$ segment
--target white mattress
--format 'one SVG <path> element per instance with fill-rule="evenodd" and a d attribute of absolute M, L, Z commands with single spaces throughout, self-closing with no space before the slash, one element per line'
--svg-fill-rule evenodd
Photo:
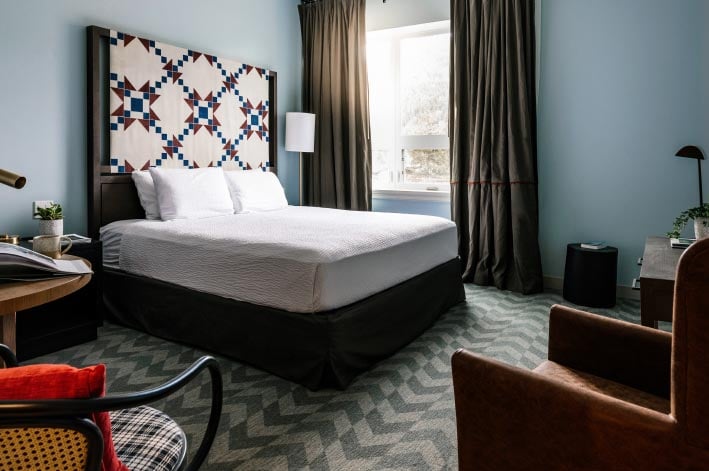
<path fill-rule="evenodd" d="M 396 285 L 457 257 L 457 238 L 455 224 L 448 220 L 429 216 L 336 210 L 320 208 L 290 206 L 281 210 L 223 216 L 204 219 L 163 221 L 143 220 L 118 221 L 101 228 L 105 266 L 233 299 L 295 312 L 318 312 L 345 306 Z"/>

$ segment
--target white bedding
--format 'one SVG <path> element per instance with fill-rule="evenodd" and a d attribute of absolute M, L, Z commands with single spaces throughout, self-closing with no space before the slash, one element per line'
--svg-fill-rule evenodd
<path fill-rule="evenodd" d="M 436 217 L 386 213 L 346 211 L 319 208 L 290 206 L 281 210 L 231 215 L 195 220 L 158 221 L 154 220 L 117 221 L 102 228 L 101 235 L 104 245 L 104 265 L 189 288 L 233 299 L 295 312 L 318 312 L 345 306 L 396 285 L 456 257 L 457 253 L 456 227 L 451 221 Z"/>

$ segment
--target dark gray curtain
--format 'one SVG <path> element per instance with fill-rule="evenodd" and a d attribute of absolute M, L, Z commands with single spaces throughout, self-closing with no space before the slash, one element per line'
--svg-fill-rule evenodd
<path fill-rule="evenodd" d="M 305 202 L 310 205 L 344 209 L 371 210 L 371 140 L 370 135 L 366 55 L 365 0 L 320 0 L 299 5 L 302 40 L 303 64 L 303 111 L 316 114 L 315 152 L 304 157 L 304 186 Z"/>
<path fill-rule="evenodd" d="M 525 293 L 540 292 L 543 286 L 538 237 L 538 211 L 536 143 L 535 45 L 534 0 L 451 0 L 451 83 L 450 136 L 452 187 L 452 216 L 458 227 L 459 251 L 464 267 L 464 280 Z"/>

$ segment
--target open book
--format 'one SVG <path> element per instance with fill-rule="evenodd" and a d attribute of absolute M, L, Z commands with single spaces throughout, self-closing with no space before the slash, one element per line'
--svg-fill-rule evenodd
<path fill-rule="evenodd" d="M 59 276 L 91 274 L 92 270 L 81 260 L 56 260 L 23 247 L 6 243 L 0 243 L 0 281 L 21 281 L 44 280 Z"/>

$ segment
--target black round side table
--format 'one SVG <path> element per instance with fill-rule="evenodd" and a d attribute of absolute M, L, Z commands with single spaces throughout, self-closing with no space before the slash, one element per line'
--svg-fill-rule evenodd
<path fill-rule="evenodd" d="M 616 303 L 617 265 L 618 249 L 614 247 L 606 247 L 602 249 L 583 249 L 580 244 L 568 244 L 567 249 L 563 293 L 564 299 L 576 304 L 590 307 L 607 308 L 613 307 Z"/>

